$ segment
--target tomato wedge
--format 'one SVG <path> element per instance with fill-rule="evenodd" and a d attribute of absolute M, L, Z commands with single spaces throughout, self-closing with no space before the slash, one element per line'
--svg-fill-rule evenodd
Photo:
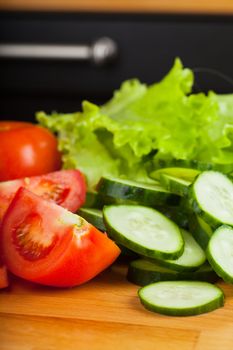
<path fill-rule="evenodd" d="M 0 222 L 9 205 L 15 194 L 20 187 L 24 187 L 45 199 L 52 201 L 73 212 L 74 212 L 84 203 L 85 199 L 86 187 L 84 177 L 79 170 L 63 170 L 54 172 L 44 175 L 32 177 L 27 177 L 23 179 L 8 181 L 0 183 Z"/>
<path fill-rule="evenodd" d="M 120 252 L 118 246 L 104 234 L 99 231 L 82 218 L 49 201 L 43 199 L 24 188 L 20 188 L 16 194 L 7 211 L 2 222 L 1 231 L 1 240 L 3 259 L 9 271 L 22 278 L 42 284 L 61 287 L 74 286 L 88 281 L 114 262 Z"/>

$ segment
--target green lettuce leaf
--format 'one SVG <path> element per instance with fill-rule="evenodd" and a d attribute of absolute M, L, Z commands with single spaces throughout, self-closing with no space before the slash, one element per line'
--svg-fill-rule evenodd
<path fill-rule="evenodd" d="M 82 111 L 70 114 L 57 114 L 47 115 L 43 112 L 36 113 L 38 121 L 57 135 L 59 142 L 59 148 L 63 155 L 64 168 L 79 168 L 86 176 L 89 189 L 94 189 L 101 176 L 106 175 L 118 176 L 150 183 L 148 175 L 148 170 L 154 159 L 177 159 L 198 160 L 225 164 L 233 162 L 233 95 L 226 96 L 219 96 L 211 92 L 207 95 L 202 93 L 196 94 L 191 93 L 194 80 L 192 70 L 183 67 L 180 60 L 176 59 L 174 65 L 168 74 L 158 83 L 148 86 L 135 79 L 124 82 L 118 91 L 114 93 L 113 98 L 104 105 L 100 107 L 84 100 Z"/>

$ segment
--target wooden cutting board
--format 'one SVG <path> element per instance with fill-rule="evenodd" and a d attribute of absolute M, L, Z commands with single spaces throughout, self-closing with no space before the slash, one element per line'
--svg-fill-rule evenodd
<path fill-rule="evenodd" d="M 1 290 L 0 295 L 0 350 L 58 350 L 62 349 L 67 350 L 112 350 L 116 349 L 125 350 L 148 350 L 153 349 L 164 350 L 187 350 L 227 350 L 233 349 L 233 287 L 220 282 L 219 286 L 225 291 L 226 299 L 224 307 L 210 313 L 192 317 L 170 317 L 157 314 L 145 310 L 138 300 L 137 293 L 138 287 L 126 281 L 126 265 L 117 263 L 91 281 L 81 286 L 70 289 L 58 289 L 41 286 L 14 278 L 9 290 Z"/>

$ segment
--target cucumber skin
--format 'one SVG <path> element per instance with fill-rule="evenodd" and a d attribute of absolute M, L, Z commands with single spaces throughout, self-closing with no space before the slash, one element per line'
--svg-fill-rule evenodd
<path fill-rule="evenodd" d="M 165 273 L 166 272 L 153 271 L 144 269 L 144 270 L 133 266 L 133 261 L 129 264 L 126 278 L 130 282 L 140 286 L 144 286 L 153 283 L 161 281 L 175 281 L 179 280 L 186 281 L 184 280 L 201 281 L 213 283 L 217 282 L 219 279 L 218 275 L 213 271 L 199 272 L 198 269 L 195 273 L 189 272 L 181 272 L 173 271 Z"/>
<path fill-rule="evenodd" d="M 218 304 L 216 299 L 210 302 L 209 303 L 199 307 L 196 307 L 194 311 L 193 308 L 177 309 L 179 308 L 168 308 L 156 306 L 142 299 L 140 295 L 141 291 L 144 287 L 143 287 L 138 290 L 138 295 L 141 303 L 147 310 L 169 316 L 192 316 L 199 315 L 205 313 L 207 313 L 221 307 L 224 305 L 224 295 L 222 291 L 222 293 L 219 297 L 218 300 Z M 160 282 L 155 282 L 158 283 Z"/>
<path fill-rule="evenodd" d="M 208 246 L 206 251 L 207 259 L 209 263 L 218 276 L 224 280 L 227 283 L 233 284 L 233 276 L 231 276 L 223 270 L 221 266 L 217 263 L 216 262 L 212 256 L 210 249 L 210 245 L 211 243 L 209 242 Z M 232 229 L 232 227 L 228 225 L 223 225 L 220 227 L 224 227 Z"/>
<path fill-rule="evenodd" d="M 179 251 L 172 253 L 161 252 L 159 251 L 149 249 L 145 247 L 143 247 L 136 243 L 128 239 L 110 226 L 105 216 L 106 215 L 103 215 L 104 225 L 105 225 L 108 236 L 113 239 L 116 243 L 122 245 L 132 251 L 146 257 L 164 259 L 176 259 L 180 257 L 183 253 L 184 249 L 184 241 Z M 109 208 L 111 206 L 107 206 L 103 208 L 103 214 L 104 214 L 105 210 L 105 208 Z"/>
<path fill-rule="evenodd" d="M 196 266 L 198 267 L 182 266 L 177 264 L 171 263 L 170 262 L 163 259 L 163 260 L 158 259 L 154 259 L 155 262 L 162 266 L 170 269 L 177 272 L 194 272 L 198 270 L 201 266 L 202 265 Z M 153 259 L 150 260 L 153 262 Z M 203 263 L 204 265 L 204 262 Z"/>
<path fill-rule="evenodd" d="M 161 159 L 156 159 L 156 157 L 153 161 L 153 166 L 159 169 L 160 168 L 176 167 L 189 168 L 196 169 L 201 171 L 212 170 L 219 171 L 226 174 L 231 173 L 233 170 L 233 164 L 220 164 L 204 162 L 196 160 L 192 160 L 174 159 L 169 159 L 165 160 Z"/>
<path fill-rule="evenodd" d="M 135 187 L 125 184 L 118 183 L 114 183 L 114 178 L 112 181 L 105 178 L 101 178 L 97 186 L 97 190 L 100 195 L 112 198 L 115 198 L 119 200 L 126 200 L 129 205 L 131 201 L 142 205 L 155 207 L 154 206 L 166 204 L 171 204 L 173 205 L 179 203 L 179 196 L 170 193 L 164 189 L 164 191 L 156 191 L 146 188 Z"/>
<path fill-rule="evenodd" d="M 212 237 L 208 235 L 208 234 L 200 225 L 197 219 L 196 214 L 192 213 L 189 217 L 189 230 L 192 234 L 195 239 L 201 247 L 202 247 L 205 251 L 207 247 L 210 239 Z"/>
<path fill-rule="evenodd" d="M 182 197 L 186 196 L 188 192 L 188 186 L 186 186 L 183 184 L 176 182 L 178 183 L 174 183 L 171 178 L 170 180 L 166 175 L 167 174 L 161 174 L 160 177 L 161 184 L 169 191 L 172 193 L 173 193 Z M 174 178 L 175 180 L 175 177 Z"/>

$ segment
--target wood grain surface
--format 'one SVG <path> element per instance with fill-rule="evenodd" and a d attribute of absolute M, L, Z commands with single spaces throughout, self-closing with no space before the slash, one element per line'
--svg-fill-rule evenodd
<path fill-rule="evenodd" d="M 220 287 L 224 290 L 226 297 L 226 302 L 224 307 L 207 314 L 191 317 L 170 317 L 157 314 L 145 310 L 138 300 L 137 293 L 138 287 L 126 281 L 126 266 L 118 263 L 91 281 L 81 286 L 70 289 L 58 289 L 41 286 L 14 278 L 9 289 L 0 291 L 0 350 L 71 350 L 75 349 L 82 350 L 110 350 L 114 349 L 127 350 L 178 350 L 231 350 L 233 346 L 233 287 L 220 282 Z"/>
<path fill-rule="evenodd" d="M 26 10 L 69 11 L 80 11 L 103 12 L 133 12 L 168 13 L 184 13 L 223 14 L 227 14 L 225 15 L 233 14 L 233 0 L 195 0 L 191 1 L 183 0 L 145 0 L 141 1 L 129 0 L 30 0 L 32 1 L 24 0 L 0 0 L 0 9 L 11 10 Z"/>

